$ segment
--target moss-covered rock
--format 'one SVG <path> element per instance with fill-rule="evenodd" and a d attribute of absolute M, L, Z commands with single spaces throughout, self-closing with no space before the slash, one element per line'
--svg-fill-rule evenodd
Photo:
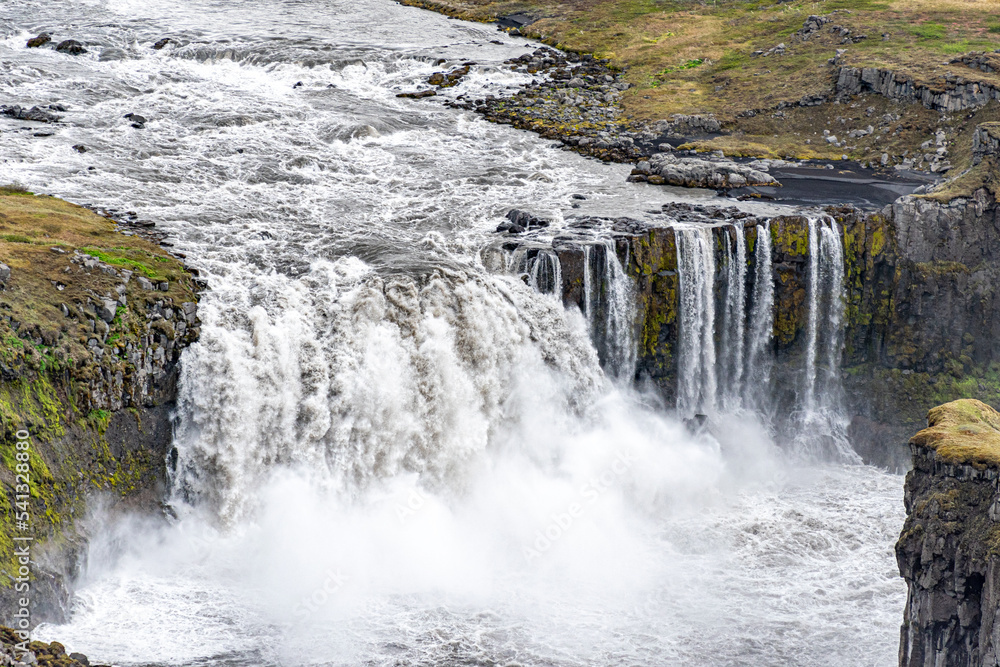
<path fill-rule="evenodd" d="M 974 399 L 962 399 L 932 408 L 927 415 L 928 427 L 916 434 L 910 441 L 911 445 L 927 448 L 934 451 L 940 461 L 973 465 L 979 467 L 989 466 L 994 467 L 1000 466 L 1000 413 L 985 403 Z"/>
<path fill-rule="evenodd" d="M 64 582 L 72 573 L 85 538 L 76 525 L 92 496 L 100 495 L 111 500 L 110 507 L 123 503 L 156 508 L 164 488 L 164 462 L 170 440 L 169 409 L 176 393 L 176 366 L 181 350 L 198 336 L 196 284 L 183 264 L 143 236 L 122 234 L 114 221 L 59 199 L 9 191 L 0 194 L 0 261 L 10 269 L 0 292 L 0 569 L 0 609 L 6 621 L 15 608 L 12 587 L 18 563 L 14 553 L 16 538 L 32 537 L 32 621 L 60 618 L 67 593 Z M 27 484 L 17 475 L 27 469 Z"/>

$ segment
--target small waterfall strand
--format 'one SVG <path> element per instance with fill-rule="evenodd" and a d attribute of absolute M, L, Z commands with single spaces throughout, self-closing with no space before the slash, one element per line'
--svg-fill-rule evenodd
<path fill-rule="evenodd" d="M 764 409 L 769 386 L 773 360 L 770 347 L 773 336 L 774 316 L 774 285 L 772 273 L 772 246 L 769 223 L 756 226 L 756 243 L 754 251 L 755 269 L 751 305 L 749 316 L 748 347 L 747 351 L 745 404 L 760 411 Z"/>
<path fill-rule="evenodd" d="M 806 350 L 803 407 L 810 412 L 815 409 L 816 362 L 817 352 L 819 305 L 821 294 L 821 279 L 820 250 L 817 227 L 818 221 L 812 217 L 808 221 L 809 262 L 809 285 L 808 294 L 809 302 L 806 339 Z"/>
<path fill-rule="evenodd" d="M 708 412 L 715 410 L 717 388 L 715 347 L 715 307 L 713 289 L 715 270 L 714 246 L 711 227 L 694 228 L 676 227 L 680 294 L 680 333 L 678 365 L 677 409 L 682 416 L 689 416 L 700 411 Z"/>
<path fill-rule="evenodd" d="M 728 236 L 724 245 L 727 267 L 726 276 L 727 282 L 723 329 L 722 352 L 723 362 L 721 370 L 724 374 L 724 393 L 723 404 L 729 411 L 740 407 L 744 374 L 744 365 L 746 334 L 746 280 L 747 264 L 745 234 L 742 223 L 738 222 L 732 225 L 734 245 L 729 242 Z"/>
<path fill-rule="evenodd" d="M 603 239 L 604 258 L 603 294 L 606 301 L 604 310 L 605 316 L 605 340 L 602 348 L 605 371 L 614 378 L 629 383 L 633 380 L 636 371 L 637 353 L 635 338 L 635 326 L 637 314 L 635 289 L 632 279 L 628 277 L 617 255 L 615 241 L 611 239 Z"/>

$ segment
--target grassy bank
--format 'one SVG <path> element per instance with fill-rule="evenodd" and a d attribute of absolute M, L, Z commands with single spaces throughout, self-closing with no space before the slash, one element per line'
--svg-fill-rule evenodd
<path fill-rule="evenodd" d="M 844 104 L 797 105 L 808 96 L 832 96 L 839 67 L 880 67 L 934 88 L 951 76 L 1000 87 L 1000 74 L 951 62 L 967 52 L 1000 50 L 1000 5 L 994 0 L 910 0 L 741 1 L 687 2 L 674 0 L 480 1 L 464 0 L 402 1 L 468 19 L 487 21 L 519 12 L 534 19 L 521 32 L 559 47 L 609 58 L 633 86 L 621 96 L 625 118 L 638 123 L 666 118 L 673 114 L 715 114 L 729 136 L 695 144 L 701 150 L 721 149 L 733 155 L 811 159 L 849 159 L 883 166 L 882 154 L 888 155 L 888 167 L 916 157 L 918 164 L 939 129 L 945 133 L 953 177 L 971 166 L 968 153 L 972 133 L 977 123 L 1000 120 L 1000 106 L 995 101 L 980 109 L 946 115 L 917 104 L 899 104 L 875 94 L 862 95 Z M 829 20 L 817 30 L 805 35 L 804 24 L 814 14 Z M 824 141 L 824 129 L 843 139 L 838 147 Z M 865 136 L 846 138 L 846 133 L 872 128 Z M 783 53 L 771 50 L 784 43 Z"/>

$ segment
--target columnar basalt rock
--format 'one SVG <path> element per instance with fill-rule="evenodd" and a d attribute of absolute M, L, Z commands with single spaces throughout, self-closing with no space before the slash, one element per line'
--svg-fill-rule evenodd
<path fill-rule="evenodd" d="M 986 157 L 1000 158 L 1000 123 L 992 122 L 994 123 L 985 123 L 978 125 L 973 135 L 973 165 L 979 165 Z"/>
<path fill-rule="evenodd" d="M 871 67 L 840 67 L 836 84 L 836 93 L 841 96 L 846 96 L 869 92 L 881 95 L 898 102 L 919 103 L 928 108 L 943 112 L 953 112 L 979 108 L 994 100 L 1000 100 L 1000 86 L 990 82 L 973 80 L 961 76 L 949 75 L 923 81 L 909 75 L 891 70 Z M 970 70 L 968 77 L 975 77 L 974 72 Z"/>
<path fill-rule="evenodd" d="M 23 193 L 0 196 L 0 255 L 7 270 L 0 297 L 0 467 L 0 532 L 9 538 L 0 544 L 0 623 L 12 621 L 17 599 L 9 574 L 14 557 L 10 535 L 32 536 L 32 622 L 62 619 L 86 534 L 76 522 L 97 495 L 111 512 L 123 506 L 158 513 L 166 488 L 166 460 L 171 441 L 171 420 L 181 351 L 199 337 L 196 285 L 188 269 L 147 239 L 118 233 L 115 222 L 56 199 Z M 14 510 L 18 497 L 14 451 L 25 434 L 30 445 L 30 503 L 17 511 L 30 515 L 28 526 L 15 531 Z"/>
<path fill-rule="evenodd" d="M 1000 413 L 978 400 L 959 400 L 929 410 L 927 427 L 910 440 L 914 468 L 907 474 L 904 500 L 908 516 L 895 548 L 900 574 L 906 580 L 908 593 L 901 633 L 899 667 L 982 667 L 999 665 L 1000 612 Z"/>

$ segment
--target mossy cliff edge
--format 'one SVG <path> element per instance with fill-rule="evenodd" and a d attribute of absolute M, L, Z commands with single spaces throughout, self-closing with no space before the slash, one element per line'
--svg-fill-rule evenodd
<path fill-rule="evenodd" d="M 895 549 L 900 573 L 907 583 L 908 596 L 901 633 L 900 667 L 927 667 L 946 665 L 975 667 L 1000 664 L 1000 499 L 1000 413 L 978 400 L 960 400 L 933 408 L 928 415 L 928 426 L 909 441 L 914 467 L 906 477 L 905 498 L 907 518 Z"/>
<path fill-rule="evenodd" d="M 177 362 L 182 349 L 196 339 L 198 332 L 196 285 L 188 269 L 156 244 L 136 234 L 122 233 L 113 221 L 63 201 L 7 188 L 0 190 L 0 491 L 0 624 L 11 624 L 22 594 L 13 589 L 19 566 L 14 550 L 25 542 L 16 538 L 33 538 L 30 563 L 32 623 L 61 617 L 79 552 L 87 537 L 81 523 L 89 504 L 99 500 L 106 507 L 157 508 L 164 492 L 164 463 L 171 436 L 169 412 L 176 395 Z M 29 484 L 16 477 L 27 465 Z"/>
<path fill-rule="evenodd" d="M 900 444 L 922 424 L 928 408 L 959 398 L 973 398 L 1000 405 L 1000 209 L 992 193 L 982 187 L 969 197 L 958 197 L 944 203 L 929 197 L 907 196 L 873 214 L 846 206 L 811 212 L 813 220 L 823 215 L 834 220 L 841 236 L 844 258 L 844 347 L 840 365 L 844 404 L 850 419 L 849 440 L 866 461 L 900 471 L 909 468 L 909 454 Z M 661 208 L 662 223 L 652 211 L 649 220 L 585 218 L 571 221 L 565 233 L 554 239 L 551 248 L 560 259 L 563 302 L 585 311 L 583 266 L 590 266 L 595 343 L 601 353 L 604 298 L 610 287 L 603 284 L 606 245 L 590 245 L 585 262 L 583 237 L 577 238 L 574 228 L 606 227 L 615 238 L 614 251 L 633 283 L 639 308 L 635 331 L 638 351 L 637 381 L 651 380 L 669 405 L 676 398 L 680 310 L 676 222 L 711 228 L 715 257 L 716 347 L 723 345 L 729 265 L 737 256 L 735 227 L 742 227 L 746 263 L 746 313 L 751 310 L 757 271 L 757 235 L 765 225 L 770 231 L 772 280 L 774 288 L 771 385 L 760 392 L 770 398 L 768 409 L 779 419 L 801 405 L 801 377 L 804 370 L 809 310 L 809 217 L 803 215 L 757 216 L 731 208 L 669 204 Z"/>

